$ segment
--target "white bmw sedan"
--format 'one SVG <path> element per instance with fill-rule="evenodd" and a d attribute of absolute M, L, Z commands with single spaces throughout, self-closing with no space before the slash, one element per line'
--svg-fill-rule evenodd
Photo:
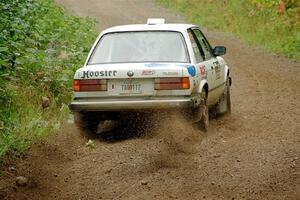
<path fill-rule="evenodd" d="M 226 48 L 222 46 L 212 47 L 197 25 L 185 24 L 165 24 L 163 19 L 149 19 L 147 24 L 128 25 L 113 27 L 103 31 L 99 36 L 93 46 L 83 67 L 77 70 L 74 77 L 74 98 L 69 106 L 74 115 L 77 126 L 83 129 L 95 131 L 100 120 L 117 120 L 128 112 L 142 112 L 171 109 L 177 109 L 190 113 L 192 118 L 199 123 L 203 130 L 207 131 L 209 124 L 209 109 L 213 109 L 218 113 L 230 112 L 231 108 L 230 97 L 230 90 L 231 80 L 229 67 L 221 56 L 226 53 Z"/>

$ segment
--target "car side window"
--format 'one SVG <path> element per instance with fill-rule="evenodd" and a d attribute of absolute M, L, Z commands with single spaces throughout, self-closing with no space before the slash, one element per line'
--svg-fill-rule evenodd
<path fill-rule="evenodd" d="M 206 60 L 207 60 L 213 57 L 210 45 L 209 44 L 202 33 L 199 29 L 193 29 L 193 31 L 196 36 L 196 37 L 204 52 L 205 61 Z"/>
<path fill-rule="evenodd" d="M 197 63 L 198 63 L 202 62 L 204 57 L 204 53 L 203 51 L 197 42 L 196 36 L 193 33 L 189 28 L 188 32 L 189 38 L 191 42 L 192 48 L 195 56 L 196 62 Z"/>

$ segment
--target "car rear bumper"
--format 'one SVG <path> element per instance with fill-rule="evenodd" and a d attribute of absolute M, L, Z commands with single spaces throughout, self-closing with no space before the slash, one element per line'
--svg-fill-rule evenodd
<path fill-rule="evenodd" d="M 69 107 L 71 111 L 121 111 L 154 110 L 165 109 L 182 108 L 186 108 L 191 107 L 193 102 L 191 98 L 181 97 L 180 98 L 164 99 L 117 99 L 113 100 L 109 99 L 76 99 L 72 101 Z"/>

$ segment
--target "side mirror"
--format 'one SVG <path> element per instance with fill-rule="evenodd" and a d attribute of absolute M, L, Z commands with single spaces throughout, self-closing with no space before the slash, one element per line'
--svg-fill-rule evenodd
<path fill-rule="evenodd" d="M 216 46 L 213 50 L 213 54 L 216 56 L 220 56 L 226 54 L 226 47 L 222 46 Z"/>

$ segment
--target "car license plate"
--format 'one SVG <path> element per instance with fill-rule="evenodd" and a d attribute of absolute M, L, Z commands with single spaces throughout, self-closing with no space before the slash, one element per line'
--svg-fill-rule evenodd
<path fill-rule="evenodd" d="M 138 81 L 130 80 L 126 80 L 128 81 L 124 81 L 121 85 L 121 92 L 124 93 L 142 93 L 142 86 Z"/>

